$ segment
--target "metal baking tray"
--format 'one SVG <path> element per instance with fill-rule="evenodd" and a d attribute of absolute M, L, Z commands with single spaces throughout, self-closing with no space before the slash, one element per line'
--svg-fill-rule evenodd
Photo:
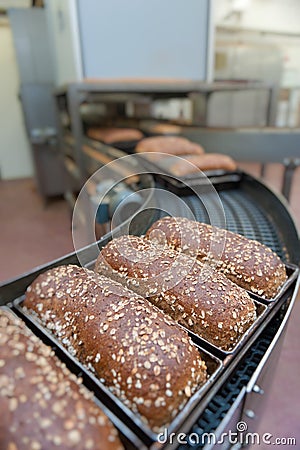
<path fill-rule="evenodd" d="M 130 427 L 138 439 L 140 438 L 147 445 L 157 441 L 158 434 L 154 432 L 142 422 L 142 420 L 119 400 L 90 370 L 73 357 L 51 332 L 49 332 L 34 313 L 27 310 L 22 307 L 25 295 L 13 301 L 13 309 L 38 336 L 48 345 L 52 346 L 54 350 L 61 360 L 74 372 L 83 378 L 83 384 L 87 386 L 95 395 L 99 399 L 118 417 Z M 219 375 L 223 366 L 221 360 L 206 350 L 195 344 L 202 358 L 206 363 L 209 377 L 205 384 L 197 390 L 167 428 L 169 432 L 175 432 L 180 429 L 189 414 L 189 412 L 199 404 L 214 382 Z M 135 439 L 132 443 L 136 444 Z"/>
<path fill-rule="evenodd" d="M 130 141 L 127 141 L 113 142 L 109 144 L 111 146 L 118 149 L 119 150 L 121 150 L 129 154 L 131 154 L 135 153 L 135 149 L 137 145 L 140 140 L 134 140 Z"/>
<path fill-rule="evenodd" d="M 89 391 L 94 392 L 92 383 L 85 379 L 85 375 L 76 364 L 73 363 L 72 358 L 65 357 L 58 345 L 51 337 L 47 331 L 42 328 L 39 324 L 36 324 L 28 320 L 14 308 L 12 309 L 7 306 L 1 306 L 0 308 L 10 312 L 15 317 L 23 320 L 27 326 L 36 336 L 40 338 L 42 342 L 51 347 L 60 361 L 64 362 L 71 373 L 76 374 L 77 377 L 83 377 L 83 383 Z M 146 450 L 146 446 L 142 442 L 113 412 L 113 411 L 106 406 L 102 401 L 101 397 L 94 395 L 93 400 L 95 403 L 111 421 L 118 430 L 119 437 L 123 444 L 126 450 Z"/>
<path fill-rule="evenodd" d="M 202 171 L 199 168 L 199 172 L 183 176 L 177 176 L 168 170 L 167 164 L 161 164 L 150 161 L 141 153 L 136 153 L 140 160 L 140 163 L 153 175 L 155 179 L 169 190 L 178 195 L 184 195 L 190 188 L 203 186 L 212 184 L 217 186 L 221 184 L 222 185 L 229 182 L 235 183 L 240 181 L 242 173 L 240 170 L 228 171 L 221 169 Z M 178 155 L 184 157 L 184 155 Z"/>

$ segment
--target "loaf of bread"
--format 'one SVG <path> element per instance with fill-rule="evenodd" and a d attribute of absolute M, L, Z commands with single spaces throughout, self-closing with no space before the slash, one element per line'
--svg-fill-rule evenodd
<path fill-rule="evenodd" d="M 246 291 L 237 286 L 220 273 L 214 271 L 211 267 L 200 262 L 196 259 L 175 251 L 166 246 L 159 246 L 148 240 L 135 236 L 123 236 L 113 240 L 103 248 L 97 260 L 95 270 L 119 281 L 133 290 L 147 298 L 175 320 L 203 338 L 222 349 L 230 350 L 256 318 L 256 309 L 254 303 Z"/>
<path fill-rule="evenodd" d="M 213 153 L 207 154 L 208 153 L 201 155 L 188 155 L 176 162 L 170 165 L 169 171 L 174 175 L 180 176 L 184 176 L 198 172 L 199 170 L 203 171 L 218 170 L 233 171 L 237 169 L 237 165 L 235 161 L 230 157 L 226 155 L 222 154 Z"/>
<path fill-rule="evenodd" d="M 173 248 L 177 250 L 181 250 L 185 253 L 196 256 L 201 260 L 212 264 L 228 278 L 238 285 L 263 297 L 268 298 L 273 298 L 287 278 L 285 267 L 279 258 L 271 249 L 257 241 L 249 239 L 241 235 L 202 223 L 182 218 L 166 217 L 154 223 L 147 233 L 147 237 L 152 238 L 158 237 L 162 238 Z"/>
<path fill-rule="evenodd" d="M 171 422 L 191 396 L 206 380 L 206 367 L 200 356 L 199 352 L 183 329 L 146 300 L 120 284 L 86 269 L 75 266 L 63 266 L 53 269 L 39 276 L 27 290 L 24 306 L 36 315 L 45 326 L 61 341 L 68 351 L 86 366 L 127 406 L 143 420 L 154 432 Z"/>
<path fill-rule="evenodd" d="M 149 128 L 149 131 L 153 133 L 163 134 L 170 135 L 177 135 L 181 133 L 182 131 L 182 127 L 178 125 L 165 123 L 156 123 Z"/>
<path fill-rule="evenodd" d="M 173 155 L 190 155 L 195 154 L 200 155 L 204 153 L 203 149 L 200 145 L 190 141 L 187 139 L 182 137 L 164 136 L 159 136 L 157 137 L 151 137 L 143 139 L 138 143 L 135 150 L 137 153 L 152 152 L 167 153 Z"/>
<path fill-rule="evenodd" d="M 95 140 L 101 141 L 107 144 L 111 144 L 115 142 L 130 141 L 134 141 L 139 140 L 143 138 L 143 133 L 136 129 L 132 128 L 128 128 L 96 127 L 92 127 L 88 129 L 87 134 L 88 137 Z"/>
<path fill-rule="evenodd" d="M 0 437 L 0 448 L 4 450 L 48 450 L 56 448 L 78 450 L 121 450 L 123 447 L 120 442 L 117 431 L 106 416 L 92 400 L 92 394 L 85 389 L 75 375 L 71 374 L 64 364 L 60 362 L 51 349 L 41 342 L 22 322 L 9 312 L 0 309 L 0 404 L 1 414 Z"/>

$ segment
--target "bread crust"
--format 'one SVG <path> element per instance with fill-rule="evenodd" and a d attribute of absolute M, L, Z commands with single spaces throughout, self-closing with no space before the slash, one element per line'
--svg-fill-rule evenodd
<path fill-rule="evenodd" d="M 175 320 L 211 343 L 224 350 L 230 350 L 256 318 L 256 309 L 254 303 L 246 291 L 237 286 L 221 274 L 196 259 L 175 251 L 166 246 L 161 247 L 148 240 L 135 236 L 123 236 L 113 240 L 103 248 L 97 260 L 95 270 L 120 282 L 147 298 Z"/>
<path fill-rule="evenodd" d="M 143 133 L 139 130 L 131 128 L 124 128 L 102 127 L 91 127 L 87 132 L 88 137 L 92 139 L 98 140 L 108 144 L 115 143 L 113 142 L 132 141 L 139 140 L 143 138 Z"/>
<path fill-rule="evenodd" d="M 71 374 L 64 364 L 59 361 L 50 347 L 43 344 L 22 322 L 7 311 L 0 310 L 0 360 L 1 364 L 0 385 L 1 422 L 0 429 L 0 449 L 49 450 L 54 448 L 78 450 L 119 450 L 123 449 L 116 430 L 107 417 L 92 400 L 92 393 L 87 391 L 81 384 L 76 376 Z"/>
<path fill-rule="evenodd" d="M 237 169 L 237 165 L 235 161 L 230 157 L 226 155 L 222 154 L 214 153 L 208 153 L 201 155 L 188 155 L 184 157 L 181 161 L 178 161 L 171 165 L 169 170 L 173 174 L 179 176 L 183 176 L 195 173 L 200 169 L 202 171 L 218 170 L 233 171 Z"/>
<path fill-rule="evenodd" d="M 177 135 L 181 133 L 182 132 L 182 128 L 180 125 L 164 123 L 157 123 L 152 126 L 151 126 L 149 131 L 153 133 L 166 134 L 171 134 Z"/>
<path fill-rule="evenodd" d="M 157 137 L 151 137 L 142 139 L 136 146 L 136 153 L 153 152 L 164 153 L 174 155 L 200 155 L 204 153 L 204 149 L 200 145 L 189 140 L 185 138 L 176 136 L 159 136 Z"/>
<path fill-rule="evenodd" d="M 238 285 L 247 290 L 266 298 L 273 298 L 287 278 L 285 266 L 274 252 L 266 246 L 255 240 L 249 239 L 241 235 L 209 225 L 184 218 L 166 217 L 154 223 L 147 233 L 148 238 L 156 233 L 160 233 L 171 247 L 177 250 L 180 250 L 187 254 L 196 255 L 199 260 L 208 262 L 213 265 L 229 279 Z"/>
<path fill-rule="evenodd" d="M 175 322 L 146 300 L 114 281 L 86 269 L 75 266 L 61 266 L 39 276 L 28 289 L 24 304 L 28 310 L 34 311 L 41 321 L 63 344 L 75 357 L 85 365 L 127 406 L 143 420 L 154 432 L 171 422 L 189 398 L 206 380 L 206 367 L 200 356 L 198 349 L 193 345 L 188 336 Z"/>

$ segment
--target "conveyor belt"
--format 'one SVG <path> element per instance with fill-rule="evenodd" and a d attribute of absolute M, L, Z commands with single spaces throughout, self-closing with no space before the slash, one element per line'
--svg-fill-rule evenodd
<path fill-rule="evenodd" d="M 288 256 L 284 250 L 284 246 L 278 234 L 273 221 L 249 195 L 241 189 L 229 189 L 231 190 L 220 191 L 219 193 L 224 209 L 226 220 L 226 226 L 228 230 L 244 235 L 249 238 L 258 240 L 269 247 L 279 255 L 279 257 L 286 261 L 288 260 Z M 194 213 L 196 219 L 201 222 L 209 222 L 207 213 L 201 201 L 194 195 L 190 195 L 185 197 L 182 197 Z"/>
<path fill-rule="evenodd" d="M 266 329 L 261 334 L 232 376 L 208 405 L 201 417 L 193 426 L 188 434 L 195 433 L 200 436 L 204 433 L 210 433 L 217 429 L 218 426 L 223 419 L 238 396 L 242 388 L 246 386 L 269 346 L 279 328 L 282 321 L 282 311 L 279 311 Z M 204 445 L 192 445 L 186 444 L 177 448 L 181 450 L 192 449 L 201 449 Z M 188 441 L 188 436 L 186 440 Z"/>

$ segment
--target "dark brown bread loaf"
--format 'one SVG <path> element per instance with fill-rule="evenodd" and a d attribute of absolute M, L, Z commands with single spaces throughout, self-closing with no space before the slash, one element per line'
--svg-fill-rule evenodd
<path fill-rule="evenodd" d="M 88 130 L 87 134 L 89 138 L 101 141 L 108 144 L 116 142 L 128 141 L 132 141 L 139 140 L 143 138 L 143 133 L 137 129 L 129 128 L 110 128 L 102 127 L 104 128 L 98 127 L 99 128 L 93 127 Z"/>
<path fill-rule="evenodd" d="M 52 450 L 56 448 L 64 450 L 70 449 L 75 450 L 119 450 L 123 448 L 118 437 L 116 430 L 105 415 L 92 400 L 92 394 L 80 385 L 80 381 L 56 358 L 52 350 L 41 342 L 22 322 L 7 311 L 0 310 L 0 407 L 1 411 L 0 434 L 0 448 L 10 450 Z"/>
<path fill-rule="evenodd" d="M 204 152 L 203 148 L 200 145 L 188 140 L 188 139 L 181 137 L 165 136 L 159 137 L 151 137 L 143 139 L 138 143 L 135 150 L 137 153 L 152 152 L 166 153 L 172 155 L 203 154 Z"/>
<path fill-rule="evenodd" d="M 190 340 L 187 334 L 171 319 L 165 316 L 149 302 L 114 281 L 88 270 L 75 266 L 62 266 L 41 274 L 28 289 L 24 304 L 29 310 L 34 311 L 44 325 L 50 329 L 73 355 L 84 364 L 127 406 L 155 431 L 172 420 L 188 399 L 206 379 L 206 368 L 197 349 Z"/>
<path fill-rule="evenodd" d="M 154 238 L 155 234 L 166 240 L 169 245 L 177 250 L 181 250 L 185 253 L 197 256 L 201 260 L 211 263 L 228 278 L 238 285 L 246 289 L 266 298 L 273 298 L 287 278 L 285 267 L 277 255 L 270 249 L 257 241 L 249 239 L 238 234 L 205 224 L 183 218 L 166 217 L 154 223 L 147 233 L 147 237 Z"/>
<path fill-rule="evenodd" d="M 150 300 L 175 320 L 208 341 L 225 350 L 232 348 L 246 330 L 256 318 L 256 311 L 255 306 L 246 291 L 238 287 L 224 276 L 206 265 L 181 253 L 176 252 L 167 246 L 163 247 L 156 246 L 152 242 L 137 236 L 123 236 L 113 240 L 102 249 L 97 261 L 95 270 L 121 282 Z"/>
<path fill-rule="evenodd" d="M 206 154 L 200 155 L 189 155 L 185 156 L 182 160 L 174 163 L 170 166 L 169 171 L 173 174 L 179 176 L 183 176 L 195 173 L 199 169 L 202 171 L 218 170 L 233 171 L 237 169 L 237 165 L 235 161 L 230 157 L 226 155 L 214 153 Z"/>

